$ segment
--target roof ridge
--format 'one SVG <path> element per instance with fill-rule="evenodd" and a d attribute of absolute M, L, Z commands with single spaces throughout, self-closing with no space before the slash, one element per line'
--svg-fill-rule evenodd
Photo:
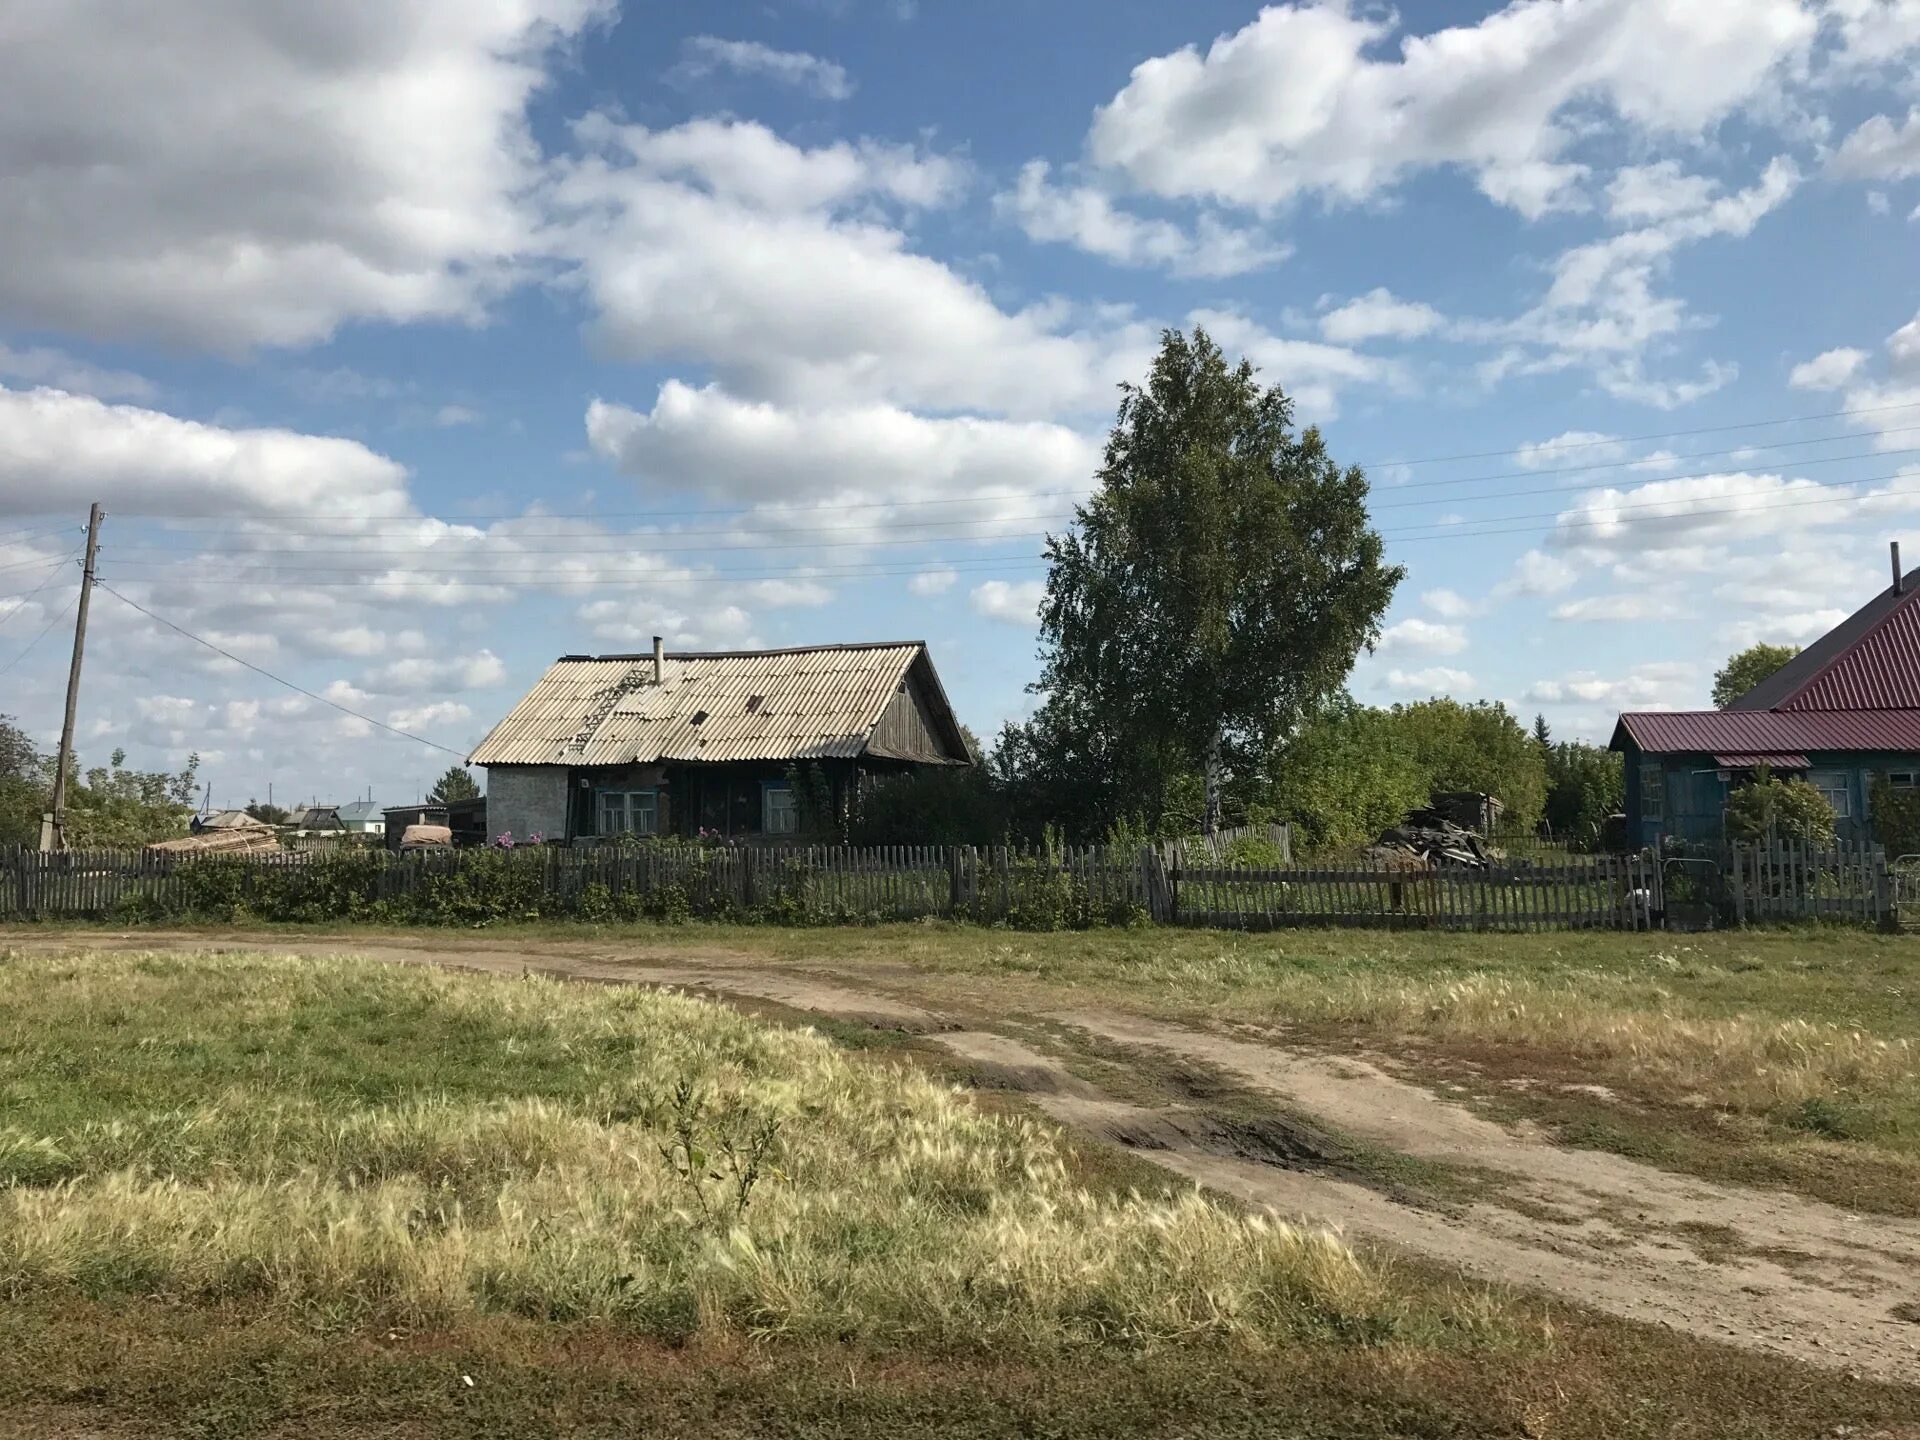
<path fill-rule="evenodd" d="M 925 650 L 928 642 L 908 639 L 880 641 L 829 643 L 784 647 L 710 651 L 664 651 L 663 658 L 670 660 L 740 659 L 813 653 L 915 648 Z M 561 656 L 553 663 L 612 662 L 650 662 L 654 657 L 652 651 L 627 653 L 621 652 L 594 655 L 567 654 Z"/>

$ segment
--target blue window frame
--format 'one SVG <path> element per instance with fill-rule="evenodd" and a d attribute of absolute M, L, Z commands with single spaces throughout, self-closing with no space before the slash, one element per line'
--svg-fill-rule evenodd
<path fill-rule="evenodd" d="M 657 834 L 659 810 L 657 788 L 635 790 L 603 789 L 597 792 L 597 832 L 602 838 L 627 834 L 649 836 Z"/>
<path fill-rule="evenodd" d="M 797 807 L 791 785 L 785 781 L 763 781 L 761 785 L 762 811 L 762 832 L 767 835 L 792 835 L 798 832 L 798 818 Z"/>

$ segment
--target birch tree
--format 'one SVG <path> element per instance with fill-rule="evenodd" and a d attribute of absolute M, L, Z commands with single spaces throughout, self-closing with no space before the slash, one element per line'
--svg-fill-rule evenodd
<path fill-rule="evenodd" d="M 1073 732 L 1076 753 L 1106 757 L 1099 773 L 1079 772 L 1079 783 L 1109 789 L 1109 808 L 1124 809 L 1128 794 L 1171 770 L 1200 770 L 1207 776 L 1203 829 L 1219 828 L 1223 780 L 1230 771 L 1259 767 L 1303 716 L 1340 691 L 1361 649 L 1372 643 L 1403 570 L 1383 562 L 1383 543 L 1369 520 L 1365 474 L 1333 461 L 1317 428 L 1295 430 L 1293 402 L 1277 387 L 1262 388 L 1249 362 L 1232 365 L 1202 329 L 1189 336 L 1169 330 L 1145 384 L 1125 386 L 1092 499 L 1077 508 L 1073 530 L 1048 541 L 1050 569 L 1041 615 L 1043 705 L 1036 731 Z"/>

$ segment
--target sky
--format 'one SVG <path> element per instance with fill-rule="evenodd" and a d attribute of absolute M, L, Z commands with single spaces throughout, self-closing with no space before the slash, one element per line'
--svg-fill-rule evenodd
<path fill-rule="evenodd" d="M 1031 711 L 1042 544 L 1090 491 L 1122 383 L 1143 379 L 1163 329 L 1203 326 L 1371 476 L 1374 517 L 1406 579 L 1351 689 L 1374 705 L 1448 694 L 1545 714 L 1557 734 L 1605 740 L 1619 709 L 1704 707 L 1715 666 L 1751 641 L 1809 641 L 1887 583 L 1886 542 L 1920 532 L 1920 0 L 1517 0 L 1517 4 L 1098 0 L 772 0 L 678 4 L 612 0 L 13 0 L 0 10 L 0 707 L 49 747 L 58 734 L 87 505 L 106 508 L 78 719 L 82 760 L 172 769 L 197 752 L 214 802 L 414 798 L 482 736 L 556 655 L 836 642 L 925 638 L 961 718 L 985 736 Z"/>

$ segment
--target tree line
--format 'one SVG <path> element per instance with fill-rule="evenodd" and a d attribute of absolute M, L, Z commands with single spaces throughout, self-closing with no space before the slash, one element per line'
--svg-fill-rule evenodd
<path fill-rule="evenodd" d="M 106 765 L 82 769 L 77 759 L 69 776 L 67 815 L 68 842 L 77 848 L 108 848 L 134 846 L 187 833 L 193 815 L 199 760 L 193 755 L 178 773 L 140 771 L 127 767 L 125 752 L 116 748 Z M 10 716 L 0 715 L 0 846 L 39 844 L 42 817 L 49 805 L 57 757 L 40 750 Z"/>

